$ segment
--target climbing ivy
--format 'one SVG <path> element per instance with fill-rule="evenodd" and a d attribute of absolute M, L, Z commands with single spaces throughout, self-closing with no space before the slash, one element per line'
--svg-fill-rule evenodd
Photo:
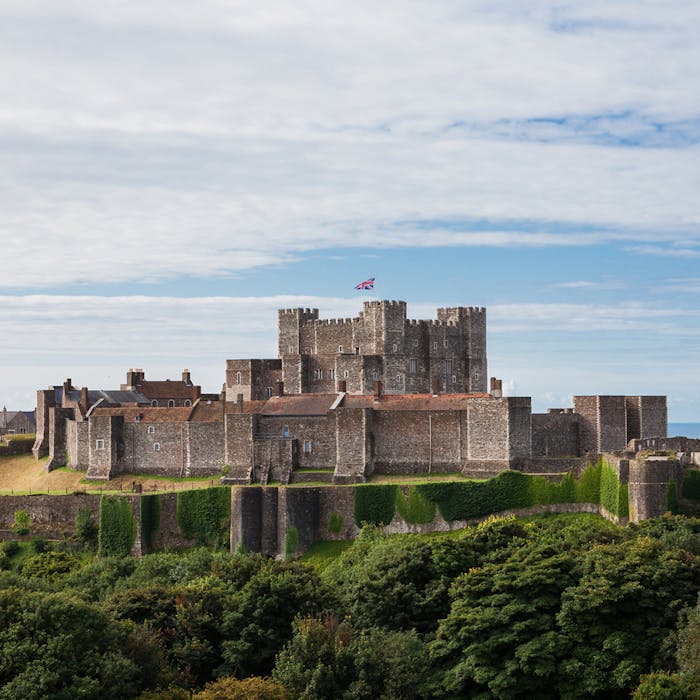
<path fill-rule="evenodd" d="M 395 511 L 396 497 L 398 489 L 397 485 L 384 485 L 368 484 L 355 487 L 354 495 L 354 518 L 357 525 L 368 524 L 385 525 L 391 522 Z"/>
<path fill-rule="evenodd" d="M 100 500 L 100 514 L 98 534 L 98 552 L 100 556 L 127 556 L 134 544 L 137 530 L 130 501 L 120 497 L 102 496 Z"/>
<path fill-rule="evenodd" d="M 402 490 L 398 490 L 396 498 L 396 507 L 399 513 L 405 522 L 413 524 L 424 523 L 428 523 L 434 520 L 436 512 L 436 505 L 422 494 L 416 487 L 411 486 L 405 495 Z"/>
<path fill-rule="evenodd" d="M 160 531 L 162 506 L 160 494 L 142 496 L 140 500 L 141 526 L 143 542 L 148 550 L 152 550 L 155 536 Z"/>
<path fill-rule="evenodd" d="M 227 543 L 230 523 L 230 487 L 215 487 L 204 489 L 200 489 L 178 493 L 177 500 L 177 521 L 185 537 L 196 540 L 199 544 L 223 546 Z"/>

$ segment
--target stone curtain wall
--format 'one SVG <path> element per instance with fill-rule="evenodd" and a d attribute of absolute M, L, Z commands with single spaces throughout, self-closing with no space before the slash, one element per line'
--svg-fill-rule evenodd
<path fill-rule="evenodd" d="M 548 413 L 546 414 L 532 414 L 532 451 L 533 457 L 578 457 L 579 429 L 579 416 L 573 413 Z"/>

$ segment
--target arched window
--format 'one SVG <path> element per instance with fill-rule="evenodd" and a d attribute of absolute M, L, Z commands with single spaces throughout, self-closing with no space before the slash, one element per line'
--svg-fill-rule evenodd
<path fill-rule="evenodd" d="M 168 407 L 174 407 L 175 405 L 175 401 L 171 399 L 169 400 L 168 401 Z"/>
<path fill-rule="evenodd" d="M 158 406 L 158 401 L 154 399 L 154 400 L 151 401 L 151 406 L 156 407 Z"/>
<path fill-rule="evenodd" d="M 155 452 L 159 452 L 161 449 L 160 443 L 157 442 L 153 444 L 153 451 Z"/>
<path fill-rule="evenodd" d="M 186 407 L 190 407 L 191 405 L 191 401 L 189 400 L 185 400 L 184 402 L 184 406 Z"/>
<path fill-rule="evenodd" d="M 147 431 L 148 434 L 153 434 L 155 433 L 155 429 L 154 426 L 148 426 Z"/>
<path fill-rule="evenodd" d="M 241 384 L 241 372 L 239 371 L 237 372 L 236 373 L 236 384 Z"/>

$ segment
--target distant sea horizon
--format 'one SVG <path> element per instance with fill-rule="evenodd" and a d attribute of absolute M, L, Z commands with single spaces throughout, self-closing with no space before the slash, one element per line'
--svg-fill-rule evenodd
<path fill-rule="evenodd" d="M 684 422 L 680 423 L 668 423 L 668 435 L 671 437 L 678 436 L 682 436 L 690 438 L 700 438 L 700 422 Z"/>

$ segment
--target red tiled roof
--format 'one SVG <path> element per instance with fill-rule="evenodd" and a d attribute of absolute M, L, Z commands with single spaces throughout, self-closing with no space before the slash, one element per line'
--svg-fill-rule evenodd
<path fill-rule="evenodd" d="M 126 422 L 137 422 L 137 416 L 140 416 L 139 421 L 146 423 L 186 422 L 192 411 L 192 407 L 131 407 L 96 408 L 92 411 L 92 415 L 101 416 L 123 416 Z"/>
<path fill-rule="evenodd" d="M 134 388 L 149 399 L 188 399 L 195 400 L 199 395 L 200 391 L 200 387 L 189 384 L 179 380 L 171 381 L 172 380 L 158 381 L 141 380 Z"/>
<path fill-rule="evenodd" d="M 265 400 L 252 400 L 243 402 L 243 413 L 247 414 L 252 413 L 256 414 L 260 412 L 266 402 Z M 237 402 L 226 402 L 225 409 L 225 413 L 230 414 L 234 414 L 238 413 Z"/>
<path fill-rule="evenodd" d="M 338 398 L 338 394 L 335 393 L 331 394 L 311 394 L 291 395 L 279 397 L 273 397 L 266 401 L 259 414 L 266 416 L 290 416 L 295 415 L 300 416 L 325 415 Z"/>
<path fill-rule="evenodd" d="M 382 395 L 377 402 L 372 395 L 346 395 L 341 406 L 351 408 L 371 408 L 375 410 L 411 411 L 422 410 L 440 411 L 465 409 L 470 400 L 490 398 L 490 394 L 482 393 L 472 393 L 468 394 L 441 394 L 437 395 L 425 394 L 391 395 Z"/>
<path fill-rule="evenodd" d="M 218 401 L 213 401 L 209 404 L 206 400 L 198 402 L 195 406 L 190 419 L 193 422 L 215 422 L 222 421 L 222 404 Z"/>

